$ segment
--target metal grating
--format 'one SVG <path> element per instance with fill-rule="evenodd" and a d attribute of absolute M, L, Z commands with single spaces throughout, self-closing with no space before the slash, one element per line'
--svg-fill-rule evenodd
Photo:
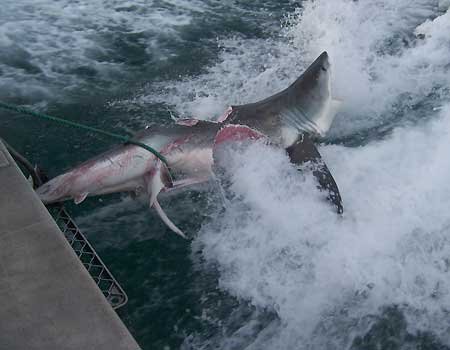
<path fill-rule="evenodd" d="M 52 205 L 47 207 L 59 227 L 75 252 L 112 307 L 116 309 L 126 304 L 128 300 L 127 295 L 105 265 L 85 236 L 84 236 L 66 210 L 63 205 Z"/>

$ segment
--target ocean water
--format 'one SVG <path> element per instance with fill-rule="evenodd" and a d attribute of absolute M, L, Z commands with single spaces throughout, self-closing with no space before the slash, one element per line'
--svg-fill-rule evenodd
<path fill-rule="evenodd" d="M 324 203 L 308 174 L 301 176 L 293 169 L 283 151 L 256 144 L 227 161 L 232 198 L 224 200 L 214 185 L 164 197 L 161 205 L 190 238 L 187 242 L 168 231 L 142 199 L 136 200 L 120 195 L 89 199 L 81 205 L 68 204 L 77 221 L 129 295 L 129 304 L 118 312 L 143 349 L 450 349 L 450 168 L 450 3 L 440 0 L 342 0 L 290 1 L 142 0 L 130 1 L 96 0 L 85 1 L 3 0 L 0 12 L 0 99 L 117 132 L 129 132 L 153 124 L 170 124 L 177 117 L 216 118 L 230 105 L 255 101 L 285 88 L 323 51 L 328 50 L 333 68 L 333 92 L 344 104 L 319 148 L 340 188 L 346 211 L 341 219 Z M 0 135 L 53 176 L 111 146 L 111 140 L 24 117 L 0 112 Z"/>

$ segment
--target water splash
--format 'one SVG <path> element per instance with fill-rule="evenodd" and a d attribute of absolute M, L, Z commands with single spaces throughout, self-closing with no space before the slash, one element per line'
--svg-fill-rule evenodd
<path fill-rule="evenodd" d="M 270 73 L 276 82 L 269 86 L 260 83 L 258 93 L 268 94 L 276 84 L 284 81 L 294 52 L 303 58 L 296 60 L 300 67 L 326 48 L 332 58 L 335 72 L 334 91 L 345 100 L 346 106 L 333 127 L 336 134 L 347 134 L 354 137 L 362 130 L 372 130 L 382 124 L 390 124 L 382 137 L 375 132 L 364 147 L 352 148 L 334 145 L 319 148 L 342 192 L 346 213 L 341 220 L 331 212 L 307 177 L 302 179 L 291 167 L 283 152 L 257 146 L 236 157 L 228 166 L 233 175 L 231 189 L 239 200 L 226 203 L 225 211 L 212 222 L 204 225 L 194 245 L 220 274 L 219 285 L 237 298 L 248 301 L 257 308 L 275 313 L 279 318 L 255 335 L 247 349 L 276 348 L 350 348 L 376 324 L 380 314 L 392 306 L 401 311 L 409 334 L 431 334 L 450 347 L 450 285 L 448 281 L 450 248 L 448 207 L 450 203 L 449 162 L 446 153 L 450 146 L 449 61 L 450 45 L 448 13 L 440 14 L 437 2 L 425 1 L 328 2 L 317 1 L 306 3 L 288 22 L 285 34 L 289 41 L 243 43 L 247 48 L 271 45 L 271 50 L 287 53 L 269 61 L 274 66 L 260 70 L 253 80 L 249 79 L 260 67 L 249 52 L 223 53 L 223 60 L 204 75 L 179 87 L 181 93 L 188 87 L 200 92 L 207 81 L 213 98 L 229 98 L 235 92 L 214 86 L 229 64 L 225 78 L 240 75 L 232 84 L 241 84 L 243 93 L 237 100 L 250 99 L 259 79 Z M 202 104 L 206 100 L 194 97 L 191 104 L 176 104 L 181 111 L 189 111 L 195 103 Z"/>

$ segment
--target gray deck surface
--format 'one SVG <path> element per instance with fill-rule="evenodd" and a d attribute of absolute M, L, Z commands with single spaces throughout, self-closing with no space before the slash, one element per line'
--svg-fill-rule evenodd
<path fill-rule="evenodd" d="M 49 350 L 90 350 L 136 350 L 140 348 L 103 296 L 77 257 L 53 220 L 3 145 L 0 140 L 0 350 L 32 350 L 36 349 Z"/>

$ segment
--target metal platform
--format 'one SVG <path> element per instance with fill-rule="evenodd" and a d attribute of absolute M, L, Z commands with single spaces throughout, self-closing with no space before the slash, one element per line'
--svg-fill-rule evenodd
<path fill-rule="evenodd" d="M 139 350 L 138 345 L 110 305 L 45 207 L 41 202 L 3 145 L 0 140 L 0 299 L 2 303 L 0 310 L 0 349 L 17 350 L 77 350 L 81 349 L 94 350 Z M 90 256 L 85 262 L 92 271 L 98 267 L 98 261 L 89 254 L 90 246 L 81 244 L 78 250 Z M 73 236 L 72 242 L 76 245 L 80 243 L 79 236 L 70 223 L 66 226 Z M 101 272 L 101 280 L 111 281 Z M 106 288 L 112 297 L 116 291 Z M 59 222 L 63 222 L 64 210 Z"/>
<path fill-rule="evenodd" d="M 116 309 L 127 304 L 128 298 L 125 292 L 106 266 L 87 239 L 77 226 L 63 205 L 54 205 L 46 207 L 52 215 L 60 229 L 77 255 L 80 260 L 83 264 L 112 307 Z"/>

